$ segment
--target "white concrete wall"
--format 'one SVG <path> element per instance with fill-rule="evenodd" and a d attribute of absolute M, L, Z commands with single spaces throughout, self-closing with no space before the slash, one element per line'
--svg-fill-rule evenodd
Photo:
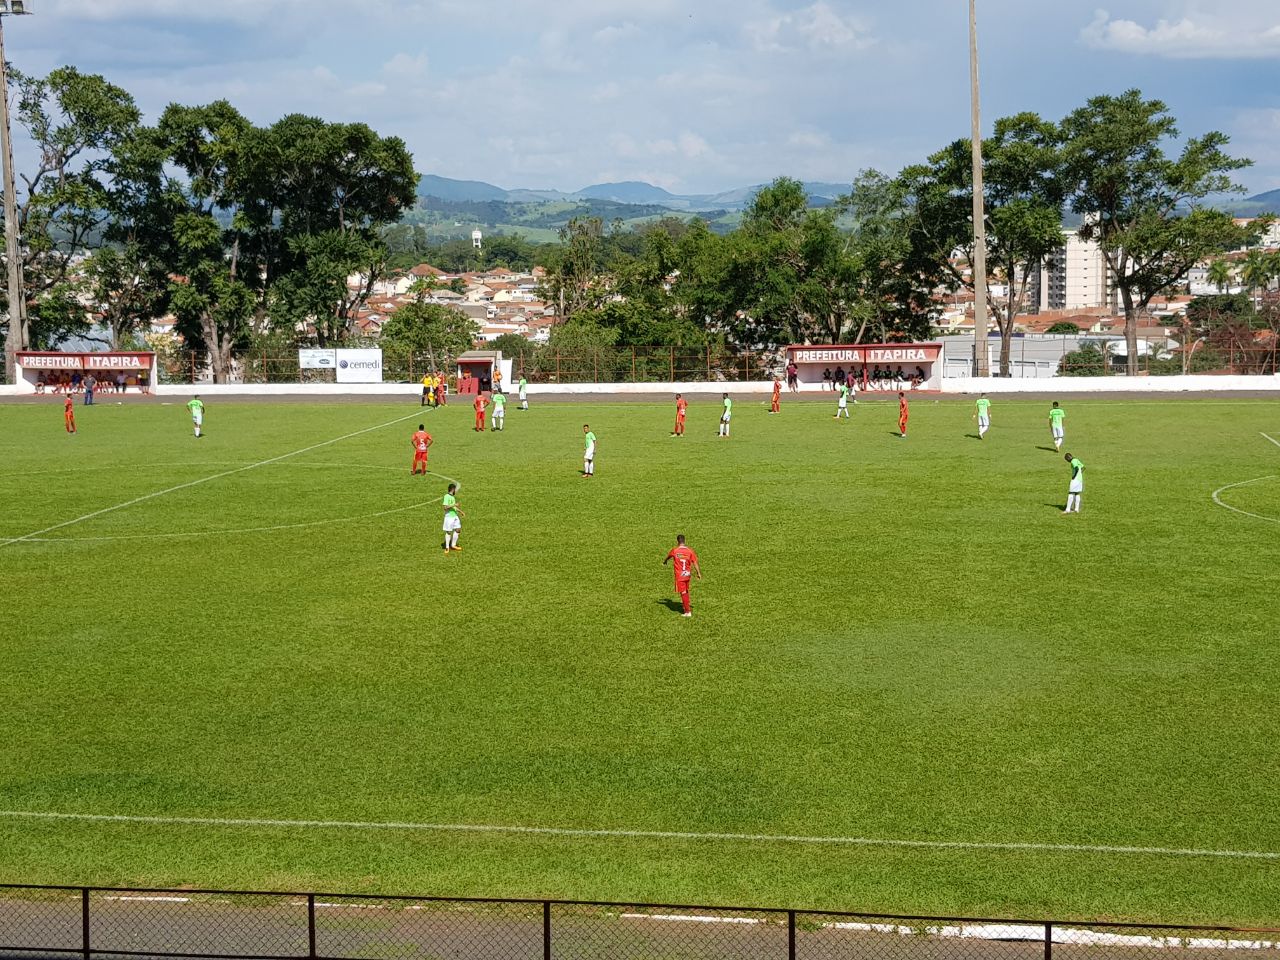
<path fill-rule="evenodd" d="M 1058 393 L 1067 394 L 1112 393 L 1171 393 L 1209 391 L 1274 391 L 1280 399 L 1280 376 L 1187 375 L 1183 376 L 1126 377 L 1122 376 L 1031 378 L 951 378 L 943 381 L 943 393 L 974 394 Z"/>

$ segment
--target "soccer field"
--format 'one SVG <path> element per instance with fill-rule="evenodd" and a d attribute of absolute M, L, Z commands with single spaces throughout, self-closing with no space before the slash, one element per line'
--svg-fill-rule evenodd
<path fill-rule="evenodd" d="M 0 552 L 4 616 L 0 664 L 0 882 L 157 884 L 722 903 L 909 912 L 1266 923 L 1280 921 L 1280 805 L 1276 797 L 1280 672 L 1280 403 L 1197 399 L 1064 401 L 1068 449 L 1087 465 L 1082 514 L 1062 515 L 1070 470 L 1048 438 L 1047 402 L 994 399 L 989 437 L 976 441 L 971 402 L 915 400 L 908 439 L 896 438 L 896 403 L 858 403 L 849 422 L 832 421 L 833 404 L 788 403 L 773 417 L 757 399 L 737 403 L 731 440 L 716 438 L 717 403 L 694 402 L 686 439 L 670 439 L 672 404 L 510 404 L 505 433 L 474 434 L 466 406 L 421 413 L 415 404 L 208 403 L 205 438 L 195 440 L 182 402 L 76 407 L 79 435 L 64 435 L 59 403 L 0 406 Z M 681 532 L 699 554 L 705 579 L 693 589 L 694 619 L 681 619 L 664 557 Z M 461 482 L 462 553 L 440 551 L 444 478 Z M 429 477 L 410 478 L 410 435 L 421 421 L 434 436 Z M 580 479 L 583 422 L 599 436 L 596 478 Z M 117 815 L 158 820 L 33 819 L 13 813 Z M 430 825 L 552 828 L 528 832 L 444 830 Z M 164 818 L 308 822 L 301 824 L 163 822 Z"/>

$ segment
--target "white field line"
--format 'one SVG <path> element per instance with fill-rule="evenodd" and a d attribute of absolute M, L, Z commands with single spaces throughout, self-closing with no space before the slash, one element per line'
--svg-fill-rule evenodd
<path fill-rule="evenodd" d="M 1225 492 L 1234 489 L 1265 481 L 1280 479 L 1275 476 L 1266 476 L 1224 486 L 1213 492 L 1212 497 L 1214 503 L 1237 514 L 1271 523 L 1280 523 L 1280 519 L 1246 511 L 1224 502 L 1219 496 Z"/>
<path fill-rule="evenodd" d="M 190 898 L 173 896 L 107 896 L 102 899 L 109 901 L 157 902 L 186 903 L 191 902 Z"/>
<path fill-rule="evenodd" d="M 170 487 L 45 528 L 20 537 L 0 540 L 0 547 L 22 542 L 28 542 L 45 534 L 172 493 L 282 461 L 299 455 L 410 420 L 420 416 L 415 413 L 281 455 L 199 479 Z"/>
<path fill-rule="evenodd" d="M 1273 444 L 1280 448 L 1280 441 L 1275 438 L 1264 432 L 1260 434 Z"/>
<path fill-rule="evenodd" d="M 1045 843 L 920 840 L 842 836 L 816 836 L 646 830 L 400 822 L 299 820 L 157 816 L 19 811 L 0 811 L 0 818 L 133 824 L 259 828 L 283 828 L 495 834 L 585 838 L 648 839 L 687 841 L 713 841 L 900 848 L 916 849 L 1105 854 L 1280 861 L 1280 852 L 1176 847 Z"/>

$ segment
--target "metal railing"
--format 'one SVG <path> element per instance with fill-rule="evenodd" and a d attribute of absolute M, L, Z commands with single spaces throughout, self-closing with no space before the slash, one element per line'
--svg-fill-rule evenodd
<path fill-rule="evenodd" d="M 832 960 L 841 956 L 884 960 L 988 960 L 1052 960 L 1053 956 L 1110 960 L 1209 958 L 1219 951 L 1280 950 L 1280 929 L 1101 922 L 1097 923 L 891 915 L 825 911 L 552 900 L 449 898 L 337 894 L 0 885 L 0 957 L 148 957 L 193 960 L 411 960 L 448 957 L 454 960 L 576 960 L 662 957 L 695 960 Z"/>

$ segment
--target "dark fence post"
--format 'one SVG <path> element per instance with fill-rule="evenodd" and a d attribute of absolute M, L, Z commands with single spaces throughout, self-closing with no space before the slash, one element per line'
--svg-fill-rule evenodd
<path fill-rule="evenodd" d="M 788 960 L 795 960 L 796 956 L 796 914 L 794 910 L 788 910 L 787 918 L 788 926 Z"/>
<path fill-rule="evenodd" d="M 1053 927 L 1052 923 L 1045 923 L 1044 928 L 1045 933 L 1044 938 L 1044 960 L 1052 960 L 1052 935 Z"/>
<path fill-rule="evenodd" d="M 91 956 L 90 923 L 90 888 L 81 888 L 81 908 L 82 946 L 81 950 L 83 960 L 88 960 Z"/>
<path fill-rule="evenodd" d="M 631 349 L 631 381 L 636 383 L 636 347 L 633 345 Z"/>
<path fill-rule="evenodd" d="M 552 954 L 551 919 L 551 909 L 552 905 L 550 901 L 544 901 L 543 906 L 543 960 L 551 960 Z"/>
<path fill-rule="evenodd" d="M 674 359 L 674 345 L 669 348 L 670 374 L 672 383 L 676 382 Z"/>
<path fill-rule="evenodd" d="M 308 957 L 312 960 L 317 957 L 316 921 L 315 912 L 315 893 L 310 893 L 307 897 L 308 950 Z"/>

